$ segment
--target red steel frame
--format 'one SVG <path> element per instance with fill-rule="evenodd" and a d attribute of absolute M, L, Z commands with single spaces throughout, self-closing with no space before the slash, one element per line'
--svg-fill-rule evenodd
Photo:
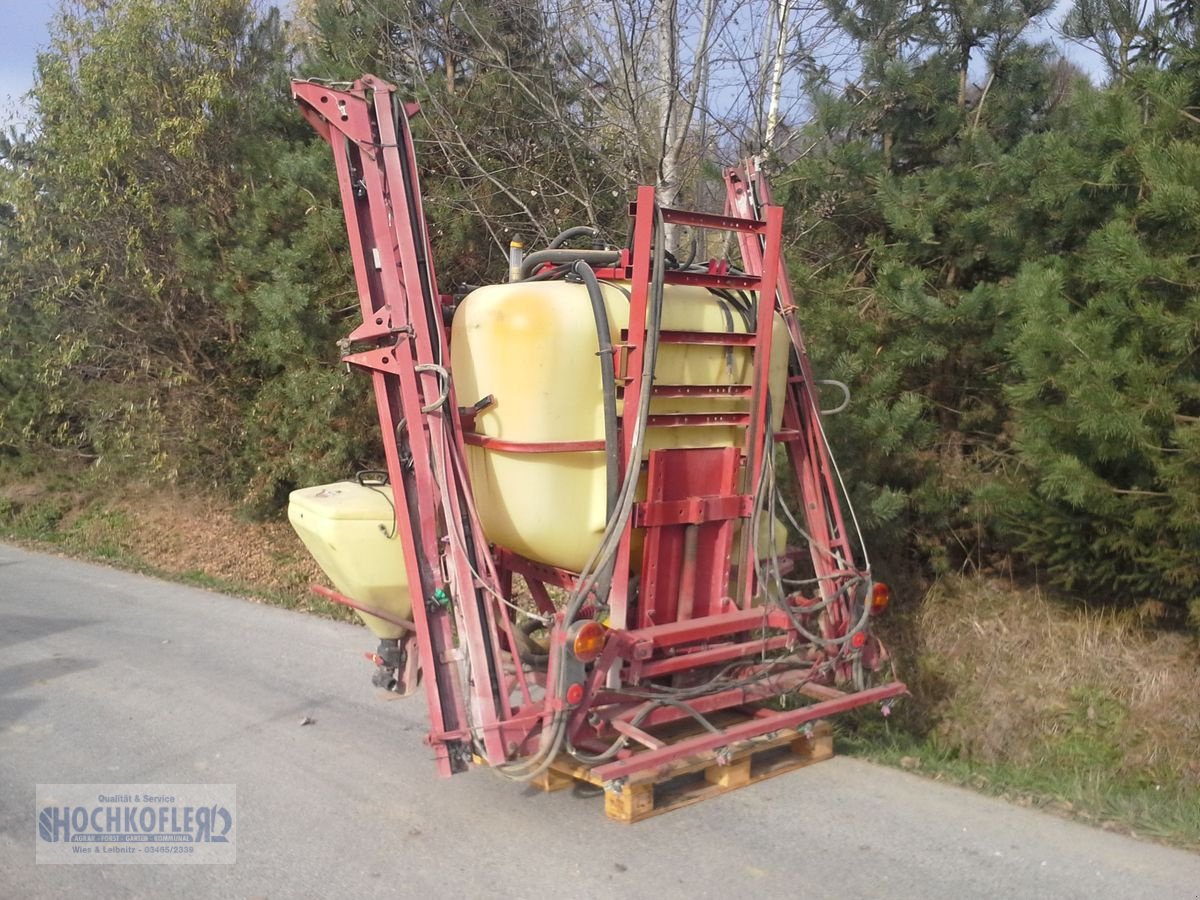
<path fill-rule="evenodd" d="M 798 476 L 809 532 L 838 558 L 840 569 L 814 549 L 813 568 L 828 580 L 869 574 L 855 568 L 819 430 L 811 377 L 781 257 L 782 210 L 737 196 L 732 175 L 728 215 L 717 216 L 660 208 L 651 187 L 640 188 L 633 208 L 633 241 L 618 265 L 595 274 L 630 284 L 629 328 L 618 348 L 618 385 L 623 396 L 621 467 L 647 466 L 647 493 L 620 538 L 607 607 L 610 632 L 598 661 L 565 674 L 567 626 L 546 587 L 576 588 L 579 574 L 529 561 L 486 540 L 478 519 L 465 462 L 465 444 L 517 452 L 597 452 L 602 441 L 532 445 L 501 441 L 473 432 L 473 412 L 457 406 L 408 121 L 419 108 L 395 103 L 393 87 L 369 75 L 347 86 L 294 81 L 293 93 L 307 119 L 332 147 L 364 322 L 347 339 L 359 347 L 343 360 L 371 375 L 412 599 L 412 623 L 404 647 L 419 656 L 439 773 L 462 772 L 474 757 L 498 767 L 533 754 L 549 724 L 566 718 L 568 747 L 601 749 L 623 734 L 647 749 L 637 753 L 624 749 L 595 771 L 606 780 L 616 780 L 685 756 L 747 740 L 864 704 L 886 702 L 905 691 L 899 682 L 846 693 L 827 684 L 855 653 L 804 638 L 797 621 L 806 620 L 833 641 L 848 634 L 852 598 L 847 591 L 827 599 L 824 615 L 805 617 L 803 597 L 755 607 L 755 551 L 747 526 L 735 542 L 734 529 L 756 515 L 756 492 L 770 453 L 768 377 L 775 312 L 782 313 L 791 337 L 793 370 L 786 402 L 784 439 Z M 667 272 L 664 282 L 752 292 L 758 309 L 753 332 L 720 334 L 662 331 L 659 343 L 723 344 L 753 357 L 750 385 L 666 385 L 642 379 L 649 309 L 655 301 L 652 272 L 655 229 L 671 223 L 736 232 L 748 274 L 730 274 L 725 264 L 711 263 L 706 272 Z M 646 427 L 735 428 L 744 436 L 741 446 L 651 451 L 647 461 L 632 456 L 638 400 L 647 390 L 653 401 L 696 396 L 727 397 L 739 407 L 734 412 L 674 413 L 652 408 Z M 769 700 L 788 692 L 818 701 L 786 713 L 757 709 L 737 726 L 666 745 L 642 730 L 668 721 Z M 521 664 L 516 649 L 512 576 L 520 574 L 551 631 L 551 671 L 542 673 Z M 709 681 L 684 704 L 658 704 L 631 690 L 734 666 L 738 677 Z M 634 529 L 644 531 L 642 559 L 633 559 Z M 324 595 L 363 610 L 356 602 L 325 589 Z M 630 577 L 641 575 L 636 599 Z"/>
<path fill-rule="evenodd" d="M 784 401 L 784 431 L 776 438 L 784 442 L 797 479 L 812 565 L 822 598 L 831 601 L 822 625 L 826 636 L 843 633 L 851 620 L 843 594 L 848 581 L 869 574 L 856 560 L 838 499 L 835 471 L 820 422 L 821 410 L 811 365 L 797 315 L 797 305 L 780 256 L 774 255 L 754 236 L 741 231 L 738 236 L 743 265 L 751 274 L 779 269 L 777 308 L 786 325 L 793 351 L 789 364 L 788 387 Z M 744 169 L 730 168 L 725 171 L 727 213 L 750 219 L 772 203 L 769 185 L 754 157 L 745 162 Z M 839 660 L 841 677 L 850 673 L 847 660 Z"/>
<path fill-rule="evenodd" d="M 847 535 L 834 480 L 831 460 L 819 426 L 820 406 L 814 390 L 815 380 L 796 313 L 797 308 L 789 280 L 781 276 L 778 280 L 778 311 L 784 319 L 794 351 L 785 403 L 784 432 L 778 439 L 785 441 L 790 459 L 801 480 L 800 489 L 805 499 L 806 527 L 813 540 L 813 564 L 818 576 L 834 581 L 848 569 L 853 571 L 855 556 Z M 762 207 L 771 203 L 769 186 L 754 160 L 749 159 L 744 173 L 736 169 L 726 169 L 727 203 L 739 216 L 754 218 Z M 752 234 L 738 233 L 742 259 L 749 272 L 758 273 L 772 269 L 782 270 L 782 261 L 778 254 L 770 254 Z M 830 565 L 833 556 L 845 560 L 841 568 Z M 833 552 L 818 552 L 817 544 Z M 806 515 L 815 509 L 820 515 Z"/>

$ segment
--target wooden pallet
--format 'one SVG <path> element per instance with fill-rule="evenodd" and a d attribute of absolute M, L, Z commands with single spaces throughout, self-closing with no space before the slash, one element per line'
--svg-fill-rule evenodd
<path fill-rule="evenodd" d="M 559 791 L 578 784 L 589 784 L 603 789 L 606 815 L 616 821 L 631 823 L 702 801 L 829 758 L 833 755 L 832 731 L 828 722 L 814 722 L 810 733 L 789 731 L 719 756 L 716 751 L 709 751 L 675 761 L 655 771 L 636 773 L 620 784 L 606 784 L 594 775 L 592 768 L 564 755 L 558 758 L 547 771 L 530 783 L 543 791 Z"/>

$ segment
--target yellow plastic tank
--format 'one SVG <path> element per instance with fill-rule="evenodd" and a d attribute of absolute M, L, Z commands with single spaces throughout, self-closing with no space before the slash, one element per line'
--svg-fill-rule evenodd
<path fill-rule="evenodd" d="M 350 480 L 296 490 L 289 495 L 288 519 L 304 544 L 338 591 L 353 600 L 404 620 L 411 619 L 411 603 L 402 550 L 397 534 L 391 485 L 364 485 Z M 355 611 L 366 626 L 380 639 L 397 639 L 405 633 L 405 629 L 379 617 Z"/>
<path fill-rule="evenodd" d="M 466 407 L 490 394 L 496 401 L 477 415 L 474 430 L 489 437 L 518 442 L 594 441 L 604 439 L 603 396 L 594 317 L 585 285 L 556 281 L 498 284 L 477 289 L 463 300 L 452 322 L 451 359 L 458 403 Z M 606 469 L 604 452 L 522 453 L 467 446 L 468 464 L 482 525 L 489 539 L 533 560 L 575 571 L 583 569 L 597 545 L 606 523 Z M 751 349 L 716 345 L 660 344 L 655 381 L 660 384 L 749 384 L 753 376 Z M 748 332 L 747 322 L 727 301 L 702 288 L 670 285 L 664 289 L 662 324 L 663 330 L 706 332 Z M 729 446 L 745 441 L 742 428 L 705 426 L 654 428 L 648 432 L 646 449 Z M 775 428 L 781 425 L 789 346 L 785 324 L 775 315 L 769 379 Z M 747 411 L 750 400 L 743 397 L 657 398 L 652 402 L 650 414 Z M 613 342 L 619 342 L 629 319 L 628 284 L 601 284 Z M 786 536 L 785 528 L 762 528 L 765 543 L 773 533 L 778 545 Z"/>

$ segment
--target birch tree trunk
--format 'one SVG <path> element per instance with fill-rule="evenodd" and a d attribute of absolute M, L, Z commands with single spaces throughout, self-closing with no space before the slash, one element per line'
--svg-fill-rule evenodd
<path fill-rule="evenodd" d="M 787 47 L 789 33 L 788 22 L 790 10 L 790 0 L 777 0 L 776 13 L 778 21 L 779 31 L 775 50 L 764 143 L 765 152 L 770 153 L 774 146 L 778 120 L 783 78 L 784 60 Z"/>

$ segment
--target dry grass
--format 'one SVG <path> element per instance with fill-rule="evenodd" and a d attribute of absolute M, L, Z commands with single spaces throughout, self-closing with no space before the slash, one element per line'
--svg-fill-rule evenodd
<path fill-rule="evenodd" d="M 328 583 L 285 519 L 258 522 L 240 515 L 231 503 L 217 498 L 147 489 L 51 489 L 41 484 L 11 483 L 0 485 L 0 536 L 21 540 L 208 587 L 240 593 L 290 607 L 308 609 L 339 618 L 353 618 L 345 611 L 313 595 L 307 588 L 312 582 Z"/>
<path fill-rule="evenodd" d="M 1194 699 L 1200 676 L 1200 647 L 1195 636 L 1157 629 L 1143 616 L 1085 608 L 995 578 L 947 578 L 930 590 L 917 610 L 893 618 L 887 627 L 899 670 L 913 693 L 887 724 L 872 717 L 848 717 L 841 740 L 841 749 L 1010 800 L 1134 835 L 1200 851 L 1200 709 Z"/>
<path fill-rule="evenodd" d="M 130 522 L 128 545 L 131 553 L 157 570 L 178 574 L 196 570 L 216 579 L 233 583 L 254 585 L 272 592 L 303 588 L 315 581 L 325 582 L 321 571 L 285 520 L 253 521 L 239 517 L 230 504 L 202 497 L 163 494 L 159 492 L 130 497 L 113 503 L 112 507 L 126 516 Z"/>
<path fill-rule="evenodd" d="M 1022 590 L 992 579 L 948 579 L 933 587 L 915 619 L 914 697 L 932 722 L 934 742 L 968 758 L 987 763 L 1114 768 L 1124 774 L 1153 780 L 1177 778 L 1200 787 L 1200 706 L 1194 701 L 1200 678 L 1200 648 L 1193 636 L 1148 630 L 1132 615 L 1067 607 L 1036 590 Z"/>

